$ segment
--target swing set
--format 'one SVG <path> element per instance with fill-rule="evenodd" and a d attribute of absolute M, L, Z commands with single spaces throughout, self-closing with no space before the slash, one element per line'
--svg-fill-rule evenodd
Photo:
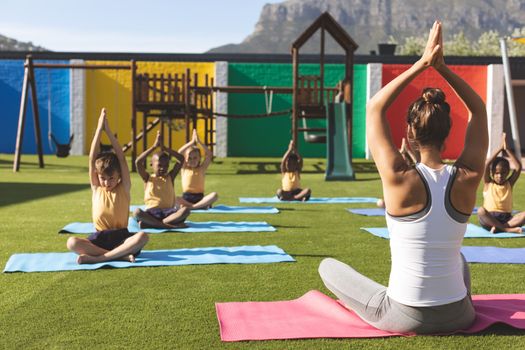
<path fill-rule="evenodd" d="M 34 63 L 31 55 L 28 55 L 24 64 L 24 75 L 17 133 L 13 166 L 13 171 L 18 172 L 20 168 L 21 157 L 22 153 L 23 136 L 25 127 L 28 93 L 30 90 L 33 113 L 34 128 L 35 138 L 40 169 L 44 167 L 43 150 L 40 123 L 40 118 L 38 106 L 36 84 L 35 73 L 35 69 L 42 68 L 48 68 L 48 138 L 51 146 L 51 142 L 55 144 L 56 155 L 59 157 L 67 157 L 69 154 L 74 135 L 71 135 L 68 144 L 59 143 L 52 131 L 51 96 L 51 86 L 50 69 L 75 69 L 94 70 L 98 69 L 119 70 L 131 70 L 133 63 L 126 65 L 121 64 L 115 65 L 77 64 L 41 63 Z"/>

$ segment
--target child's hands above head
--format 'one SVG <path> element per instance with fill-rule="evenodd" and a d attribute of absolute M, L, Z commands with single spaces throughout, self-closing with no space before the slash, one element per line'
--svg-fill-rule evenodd
<path fill-rule="evenodd" d="M 193 129 L 192 140 L 195 144 L 198 142 L 198 137 L 197 130 L 195 129 Z"/>
<path fill-rule="evenodd" d="M 106 109 L 102 107 L 98 122 L 98 124 L 97 128 L 103 130 L 105 129 L 106 119 L 107 121 L 106 113 Z"/>
<path fill-rule="evenodd" d="M 502 138 L 502 143 L 501 148 L 503 151 L 507 151 L 506 137 L 506 133 L 504 132 L 503 131 Z"/>
<path fill-rule="evenodd" d="M 154 146 L 157 147 L 161 147 L 162 149 L 162 137 L 160 131 L 161 130 L 157 131 L 156 140 L 155 138 Z"/>

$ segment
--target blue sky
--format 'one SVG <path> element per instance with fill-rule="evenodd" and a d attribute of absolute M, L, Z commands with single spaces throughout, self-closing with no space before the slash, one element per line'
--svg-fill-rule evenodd
<path fill-rule="evenodd" d="M 90 0 L 86 1 L 64 0 L 1 0 L 0 5 L 0 34 L 22 41 L 29 41 L 54 51 L 125 52 L 158 52 L 199 53 L 220 45 L 240 42 L 253 31 L 264 4 L 284 2 L 280 0 L 145 0 Z"/>

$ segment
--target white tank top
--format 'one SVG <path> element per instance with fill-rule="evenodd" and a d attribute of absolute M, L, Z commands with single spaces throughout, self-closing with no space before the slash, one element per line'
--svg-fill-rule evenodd
<path fill-rule="evenodd" d="M 412 215 L 400 217 L 392 216 L 386 213 L 386 219 L 389 232 L 392 264 L 387 295 L 391 298 L 400 303 L 411 306 L 420 307 L 443 305 L 458 301 L 464 298 L 467 293 L 463 278 L 463 269 L 460 251 L 469 216 L 459 212 L 453 208 L 450 202 L 450 189 L 456 173 L 456 167 L 448 165 L 444 166 L 440 169 L 433 169 L 421 163 L 417 163 L 416 168 L 425 185 L 427 194 L 427 204 L 423 210 Z"/>

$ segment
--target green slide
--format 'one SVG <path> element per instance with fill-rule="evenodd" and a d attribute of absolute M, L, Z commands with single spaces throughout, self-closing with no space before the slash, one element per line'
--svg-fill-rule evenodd
<path fill-rule="evenodd" d="M 355 177 L 351 162 L 351 156 L 349 153 L 347 129 L 346 103 L 330 103 L 327 107 L 327 163 L 325 177 L 325 181 L 350 181 L 355 180 Z"/>

